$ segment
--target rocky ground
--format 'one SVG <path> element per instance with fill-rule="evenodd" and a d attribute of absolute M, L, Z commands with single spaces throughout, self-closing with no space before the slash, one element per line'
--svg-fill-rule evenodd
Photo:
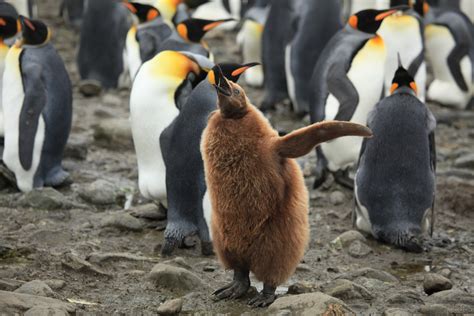
<path fill-rule="evenodd" d="M 419 254 L 408 253 L 382 244 L 351 230 L 352 193 L 333 183 L 331 179 L 319 190 L 311 192 L 311 241 L 303 261 L 292 278 L 277 290 L 281 296 L 268 310 L 251 310 L 245 304 L 249 296 L 237 301 L 213 302 L 210 297 L 212 291 L 230 281 L 232 274 L 220 268 L 216 258 L 200 256 L 199 247 L 178 250 L 172 258 L 161 258 L 159 252 L 167 215 L 155 205 L 142 199 L 137 191 L 137 168 L 127 120 L 129 88 L 111 91 L 96 98 L 85 99 L 77 92 L 78 76 L 74 59 L 79 37 L 57 17 L 57 1 L 42 1 L 39 14 L 54 28 L 54 42 L 66 63 L 74 85 L 74 124 L 64 163 L 74 182 L 70 187 L 55 190 L 50 188 L 25 194 L 18 193 L 13 188 L 4 188 L 0 194 L 0 313 L 25 313 L 31 315 L 100 314 L 107 314 L 206 313 L 247 314 L 262 313 L 286 315 L 292 313 L 339 315 L 349 312 L 368 314 L 404 315 L 411 313 L 438 315 L 474 313 L 474 233 L 474 112 L 451 111 L 432 105 L 439 122 L 437 133 L 438 169 L 436 224 L 430 250 Z M 218 60 L 239 60 L 233 34 L 215 32 L 210 41 Z M 291 117 L 285 106 L 270 114 L 272 122 L 280 129 L 292 129 L 305 123 Z M 310 185 L 315 158 L 310 156 L 300 160 Z M 262 91 L 247 89 L 252 100 L 258 105 Z M 262 285 L 254 280 L 253 285 L 260 289 Z"/>

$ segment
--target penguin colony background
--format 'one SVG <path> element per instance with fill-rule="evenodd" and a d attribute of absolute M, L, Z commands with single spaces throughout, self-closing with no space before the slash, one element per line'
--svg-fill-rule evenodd
<path fill-rule="evenodd" d="M 129 114 L 138 174 L 137 186 L 141 197 L 158 205 L 166 212 L 167 222 L 161 247 L 162 256 L 172 255 L 179 248 L 187 248 L 191 237 L 197 236 L 203 256 L 216 255 L 224 268 L 233 271 L 233 281 L 211 293 L 214 300 L 249 298 L 248 304 L 255 308 L 267 307 L 277 299 L 276 289 L 291 277 L 309 247 L 309 191 L 319 190 L 333 181 L 355 195 L 351 221 L 354 228 L 380 242 L 413 253 L 429 251 L 430 238 L 436 229 L 436 119 L 426 102 L 435 103 L 452 110 L 472 110 L 474 106 L 474 30 L 471 20 L 460 8 L 469 8 L 468 1 L 380 1 L 370 4 L 365 1 L 289 0 L 219 1 L 163 0 L 150 1 L 86 0 L 63 0 L 59 9 L 68 26 L 80 33 L 76 61 L 80 82 L 72 84 L 64 63 L 53 44 L 56 31 L 38 19 L 37 8 L 42 2 L 26 1 L 0 1 L 0 144 L 1 174 L 17 191 L 30 192 L 46 187 L 60 188 L 70 186 L 74 181 L 62 163 L 75 112 L 72 106 L 73 85 L 86 97 L 93 97 L 115 89 L 130 89 Z M 236 45 L 242 53 L 242 60 L 214 61 L 213 48 L 206 40 L 206 34 L 218 29 L 222 33 L 238 32 Z M 306 127 L 295 130 L 274 129 L 268 119 L 282 107 Z M 317 157 L 314 182 L 306 186 L 301 168 L 296 159 L 314 151 Z M 263 101 L 256 105 L 238 82 L 261 90 Z M 249 296 L 250 274 L 263 283 L 263 290 Z"/>

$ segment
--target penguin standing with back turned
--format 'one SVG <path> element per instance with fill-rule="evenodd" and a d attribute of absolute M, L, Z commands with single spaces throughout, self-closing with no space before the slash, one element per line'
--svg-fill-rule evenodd
<path fill-rule="evenodd" d="M 384 19 L 395 13 L 400 9 L 409 9 L 405 6 L 386 10 L 364 10 L 350 17 L 347 25 L 332 38 L 322 53 L 314 70 L 312 78 L 311 117 L 311 122 L 334 119 L 365 124 L 368 114 L 383 94 L 385 69 L 387 53 L 384 40 L 376 33 Z M 323 143 L 317 150 L 317 163 L 315 188 L 322 184 L 326 178 L 328 169 L 334 174 L 336 181 L 345 186 L 352 188 L 354 183 L 349 174 L 351 168 L 357 161 L 362 141 L 356 137 L 344 137 L 331 142 Z"/>
<path fill-rule="evenodd" d="M 417 86 L 412 76 L 402 67 L 401 63 L 395 74 L 391 88 L 392 95 L 381 100 L 369 115 L 368 126 L 374 132 L 374 138 L 363 141 L 358 168 L 355 179 L 355 190 L 356 204 L 353 216 L 354 225 L 359 229 L 371 234 L 379 240 L 413 252 L 422 252 L 421 233 L 433 230 L 434 216 L 436 156 L 434 131 L 436 126 L 436 120 L 426 105 L 417 98 Z"/>
<path fill-rule="evenodd" d="M 20 16 L 22 28 L 22 39 L 9 50 L 6 59 L 3 87 L 3 100 L 5 136 L 5 146 L 3 154 L 3 160 L 6 165 L 15 175 L 17 187 L 22 191 L 29 191 L 35 188 L 46 186 L 58 186 L 64 184 L 68 178 L 68 173 L 63 170 L 62 165 L 63 152 L 70 132 L 72 120 L 72 90 L 70 80 L 62 60 L 50 42 L 51 32 L 45 24 L 37 20 L 30 20 L 26 17 Z"/>
<path fill-rule="evenodd" d="M 234 277 L 231 283 L 214 292 L 215 299 L 237 299 L 246 293 L 250 286 L 249 272 L 253 272 L 256 278 L 264 283 L 262 292 L 249 301 L 249 305 L 256 307 L 264 307 L 270 305 L 276 299 L 275 288 L 289 278 L 302 258 L 309 239 L 308 211 L 309 207 L 309 199 L 302 172 L 294 159 L 307 154 L 319 143 L 347 135 L 371 136 L 370 130 L 364 126 L 347 122 L 321 122 L 292 132 L 283 137 L 279 137 L 262 113 L 250 103 L 243 89 L 238 85 L 226 79 L 222 74 L 218 73 L 215 82 L 218 93 L 218 110 L 212 113 L 202 137 L 201 150 L 204 161 L 206 180 L 212 206 L 211 227 L 215 252 L 224 268 L 234 270 Z"/>

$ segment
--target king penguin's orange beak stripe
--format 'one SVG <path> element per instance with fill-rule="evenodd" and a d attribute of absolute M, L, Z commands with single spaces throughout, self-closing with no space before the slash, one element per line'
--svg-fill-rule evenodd
<path fill-rule="evenodd" d="M 22 29 L 22 26 L 20 20 L 17 20 L 17 30 L 19 33 Z"/>
<path fill-rule="evenodd" d="M 376 16 L 375 21 L 380 21 L 391 15 L 392 15 L 398 11 L 396 10 L 391 10 L 380 14 Z"/>
<path fill-rule="evenodd" d="M 31 21 L 25 18 L 24 21 L 24 22 L 27 26 L 29 28 L 33 31 L 37 30 L 36 29 L 35 27 L 31 22 Z"/>
<path fill-rule="evenodd" d="M 251 67 L 246 66 L 244 67 L 242 67 L 235 70 L 231 73 L 232 77 L 233 75 L 234 77 L 239 75 L 246 71 L 246 70 Z"/>
<path fill-rule="evenodd" d="M 206 25 L 203 27 L 203 31 L 208 31 L 218 26 L 223 23 L 225 22 L 223 21 L 217 21 Z"/>
<path fill-rule="evenodd" d="M 131 4 L 127 2 L 123 2 L 123 5 L 131 12 L 135 14 L 136 12 L 137 14 L 137 9 Z"/>

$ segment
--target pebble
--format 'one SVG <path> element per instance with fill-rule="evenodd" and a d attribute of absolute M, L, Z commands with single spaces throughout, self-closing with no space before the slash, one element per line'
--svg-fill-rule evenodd
<path fill-rule="evenodd" d="M 68 316 L 69 314 L 68 312 L 62 309 L 47 307 L 33 307 L 24 313 L 24 316 Z"/>
<path fill-rule="evenodd" d="M 331 243 L 336 249 L 341 249 L 346 247 L 350 245 L 355 241 L 357 240 L 362 242 L 366 242 L 366 238 L 359 232 L 355 230 L 351 230 L 343 233 L 333 240 Z"/>
<path fill-rule="evenodd" d="M 340 191 L 335 191 L 331 193 L 329 197 L 330 203 L 337 206 L 338 205 L 342 204 L 345 202 L 346 198 L 345 194 Z"/>
<path fill-rule="evenodd" d="M 450 314 L 470 314 L 474 313 L 474 295 L 457 289 L 448 290 L 439 292 L 430 295 L 427 299 L 427 303 L 441 304 L 447 307 Z"/>
<path fill-rule="evenodd" d="M 130 214 L 138 218 L 143 218 L 151 220 L 156 220 L 160 221 L 166 219 L 167 215 L 166 211 L 164 208 L 157 205 L 153 203 L 148 203 L 150 204 L 140 205 L 135 207 L 129 210 Z"/>
<path fill-rule="evenodd" d="M 437 304 L 432 304 L 434 305 L 424 305 L 420 307 L 419 312 L 424 315 L 435 316 L 448 316 L 449 314 L 448 310 L 445 306 Z"/>
<path fill-rule="evenodd" d="M 433 273 L 429 273 L 425 275 L 423 283 L 423 288 L 426 294 L 430 295 L 434 293 L 442 291 L 452 289 L 453 285 L 451 281 L 445 277 L 439 274 Z"/>
<path fill-rule="evenodd" d="M 310 284 L 302 283 L 298 282 L 289 286 L 288 289 L 287 293 L 290 294 L 294 295 L 308 293 L 313 292 L 313 288 Z"/>
<path fill-rule="evenodd" d="M 111 275 L 108 273 L 93 265 L 87 261 L 71 253 L 67 253 L 64 258 L 61 262 L 64 267 L 80 272 L 85 273 L 91 273 L 97 275 L 110 277 Z"/>
<path fill-rule="evenodd" d="M 17 202 L 18 206 L 28 208 L 47 210 L 54 210 L 72 208 L 73 206 L 71 202 L 64 195 L 58 191 L 49 187 L 37 189 L 25 193 L 21 195 Z"/>
<path fill-rule="evenodd" d="M 48 297 L 39 296 L 33 295 L 14 292 L 0 291 L 0 311 L 8 311 L 13 314 L 16 313 L 22 313 L 33 308 L 50 308 L 54 310 L 62 310 L 69 313 L 72 313 L 76 311 L 76 308 L 74 304 L 66 303 L 60 300 Z"/>
<path fill-rule="evenodd" d="M 407 290 L 401 290 L 387 298 L 387 303 L 393 305 L 399 305 L 406 306 L 412 304 L 423 304 L 423 300 L 419 294 L 414 290 L 409 289 Z"/>
<path fill-rule="evenodd" d="M 102 102 L 105 104 L 113 106 L 120 106 L 122 103 L 122 99 L 117 95 L 109 93 L 105 93 L 102 98 Z"/>
<path fill-rule="evenodd" d="M 65 281 L 58 279 L 49 279 L 43 281 L 53 290 L 59 290 L 65 287 Z"/>
<path fill-rule="evenodd" d="M 365 257 L 371 253 L 372 249 L 367 245 L 359 240 L 354 240 L 350 245 L 348 251 L 349 255 L 350 255 L 355 258 L 361 258 Z"/>
<path fill-rule="evenodd" d="M 207 288 L 208 287 L 201 278 L 192 272 L 186 269 L 162 263 L 159 263 L 153 267 L 149 275 L 149 279 L 155 284 L 157 288 L 164 289 L 172 291 L 176 291 L 184 293 L 188 293 L 194 291 L 197 289 Z"/>
<path fill-rule="evenodd" d="M 207 265 L 203 267 L 203 271 L 206 272 L 214 272 L 216 269 L 216 267 L 211 265 Z"/>
<path fill-rule="evenodd" d="M 383 316 L 410 316 L 414 315 L 412 313 L 402 309 L 396 308 L 390 308 L 386 310 L 385 310 L 383 314 Z"/>
<path fill-rule="evenodd" d="M 354 283 L 348 280 L 342 279 L 338 279 L 321 286 L 321 290 L 326 294 L 344 300 L 344 301 L 353 299 L 357 299 L 372 300 L 374 297 L 366 288 L 360 285 Z"/>
<path fill-rule="evenodd" d="M 101 206 L 116 204 L 119 197 L 119 189 L 116 185 L 111 182 L 101 179 L 99 179 L 90 184 L 87 184 L 79 188 L 78 194 L 81 198 L 90 203 Z"/>
<path fill-rule="evenodd" d="M 474 154 L 472 153 L 470 154 L 463 155 L 456 159 L 454 163 L 454 166 L 459 168 L 463 168 L 474 169 Z"/>
<path fill-rule="evenodd" d="M 97 253 L 97 252 L 89 255 L 87 259 L 89 262 L 99 264 L 97 263 L 101 263 L 105 261 L 111 261 L 111 260 L 115 261 L 115 262 L 120 260 L 135 261 L 156 261 L 155 259 L 138 255 L 136 255 L 129 253 Z"/>
<path fill-rule="evenodd" d="M 100 226 L 103 227 L 113 227 L 124 230 L 137 231 L 142 231 L 145 227 L 144 223 L 135 217 L 127 213 L 122 212 L 118 212 L 113 214 L 105 216 L 102 220 Z"/>
<path fill-rule="evenodd" d="M 13 291 L 20 287 L 21 285 L 25 283 L 26 282 L 12 279 L 0 279 L 0 290 L 9 291 Z"/>
<path fill-rule="evenodd" d="M 183 305 L 183 300 L 180 298 L 176 299 L 169 300 L 160 305 L 157 311 L 158 315 L 176 315 L 180 313 L 182 309 Z"/>
<path fill-rule="evenodd" d="M 22 285 L 17 289 L 13 292 L 33 295 L 49 297 L 53 297 L 56 295 L 55 294 L 51 288 L 44 282 L 39 280 L 33 280 Z"/>
<path fill-rule="evenodd" d="M 70 137 L 64 151 L 64 158 L 70 158 L 83 161 L 87 159 L 88 150 L 89 144 L 86 140 L 77 138 L 72 138 Z"/>
<path fill-rule="evenodd" d="M 133 149 L 133 143 L 129 119 L 113 118 L 101 120 L 98 124 L 94 126 L 94 138 L 97 144 L 115 151 L 122 149 Z"/>
<path fill-rule="evenodd" d="M 355 314 L 343 301 L 320 292 L 315 292 L 313 293 L 307 293 L 298 295 L 286 296 L 278 298 L 274 303 L 269 306 L 268 311 L 269 314 L 275 314 L 282 310 L 289 310 L 292 314 L 315 315 L 336 315 Z"/>

